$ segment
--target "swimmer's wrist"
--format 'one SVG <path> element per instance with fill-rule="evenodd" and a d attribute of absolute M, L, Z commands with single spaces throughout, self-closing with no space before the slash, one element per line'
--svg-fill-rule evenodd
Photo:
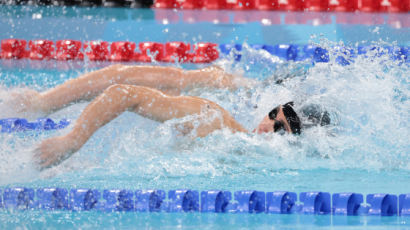
<path fill-rule="evenodd" d="M 79 135 L 75 132 L 71 132 L 64 137 L 64 141 L 66 142 L 68 147 L 69 147 L 68 152 L 75 152 L 79 150 L 85 143 L 86 141 L 81 140 L 80 135 Z"/>

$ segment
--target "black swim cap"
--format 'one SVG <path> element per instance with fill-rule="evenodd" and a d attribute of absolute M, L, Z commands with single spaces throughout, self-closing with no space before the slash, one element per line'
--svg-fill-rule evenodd
<path fill-rule="evenodd" d="M 282 109 L 288 123 L 293 134 L 300 134 L 301 132 L 301 122 L 296 112 L 294 111 L 293 106 L 293 102 L 289 102 L 283 105 L 282 104 Z M 271 120 L 275 120 L 276 116 L 279 111 L 279 106 L 271 110 L 268 115 Z M 275 123 L 274 131 L 279 129 L 281 128 L 277 126 L 280 124 Z"/>
<path fill-rule="evenodd" d="M 282 106 L 282 109 L 287 121 L 289 124 L 293 134 L 300 134 L 301 132 L 301 123 L 300 119 L 297 114 L 294 110 L 293 107 L 293 102 L 288 102 Z"/>
<path fill-rule="evenodd" d="M 325 126 L 330 124 L 331 122 L 330 114 L 320 106 L 316 104 L 310 104 L 306 106 L 305 106 L 301 109 L 302 113 L 302 115 L 306 117 L 310 124 L 307 124 L 307 126 L 311 126 L 316 125 Z"/>

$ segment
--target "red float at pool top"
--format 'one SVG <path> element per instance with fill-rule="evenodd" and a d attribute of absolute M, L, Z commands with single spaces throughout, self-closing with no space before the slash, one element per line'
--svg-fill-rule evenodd
<path fill-rule="evenodd" d="M 153 7 L 158 8 L 198 9 L 217 9 L 221 10 L 225 9 L 232 10 L 270 10 L 293 11 L 340 11 L 345 12 L 352 11 L 375 12 L 406 12 L 410 11 L 410 0 L 155 0 Z"/>
<path fill-rule="evenodd" d="M 329 1 L 329 6 L 328 6 L 330 11 L 344 12 L 348 12 L 355 11 L 357 8 L 358 4 L 357 0 L 338 0 L 336 1 Z"/>
<path fill-rule="evenodd" d="M 17 59 L 28 58 L 34 60 L 45 60 L 54 59 L 62 61 L 71 60 L 83 60 L 86 55 L 90 61 L 120 61 L 153 62 L 152 58 L 160 62 L 179 62 L 208 63 L 218 59 L 219 55 L 216 44 L 210 43 L 198 43 L 194 45 L 192 50 L 190 44 L 181 42 L 169 42 L 165 44 L 153 42 L 143 42 L 138 45 L 140 52 L 136 52 L 136 43 L 127 41 L 115 42 L 110 43 L 103 41 L 94 41 L 84 42 L 73 40 L 60 40 L 55 42 L 48 40 L 41 40 L 29 41 L 27 51 L 27 41 L 18 39 L 7 39 L 1 41 L 1 48 L 0 57 L 4 59 Z"/>

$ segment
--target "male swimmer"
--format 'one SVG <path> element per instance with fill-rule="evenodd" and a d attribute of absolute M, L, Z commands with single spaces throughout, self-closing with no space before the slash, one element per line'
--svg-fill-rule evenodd
<path fill-rule="evenodd" d="M 195 126 L 197 137 L 203 137 L 218 129 L 227 128 L 234 132 L 249 132 L 240 124 L 225 110 L 217 104 L 209 100 L 197 97 L 180 95 L 181 91 L 198 87 L 221 88 L 233 89 L 251 84 L 250 80 L 245 78 L 231 75 L 216 66 L 197 70 L 187 70 L 171 67 L 149 66 L 134 66 L 114 65 L 97 71 L 85 74 L 75 79 L 70 80 L 61 85 L 41 93 L 33 91 L 20 98 L 19 111 L 50 113 L 79 100 L 89 100 L 95 98 L 85 109 L 75 123 L 73 128 L 67 135 L 49 138 L 43 141 L 36 150 L 35 156 L 42 169 L 58 164 L 80 149 L 97 130 L 118 116 L 125 111 L 131 111 L 150 119 L 161 122 L 176 118 L 180 118 L 190 115 L 208 114 L 215 113 L 220 114 L 211 120 L 198 116 Z M 294 134 L 301 134 L 301 121 L 292 107 L 292 102 L 276 107 L 266 115 L 260 123 L 253 131 L 258 133 L 283 131 Z M 183 123 L 183 128 L 187 133 L 194 128 L 194 121 Z"/>

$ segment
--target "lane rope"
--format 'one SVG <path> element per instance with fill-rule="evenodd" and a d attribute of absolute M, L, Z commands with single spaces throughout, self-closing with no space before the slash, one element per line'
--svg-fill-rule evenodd
<path fill-rule="evenodd" d="M 338 46 L 327 48 L 314 45 L 281 44 L 273 45 L 263 45 L 255 44 L 247 46 L 240 44 L 217 44 L 204 42 L 192 44 L 183 42 L 168 42 L 164 44 L 156 42 L 142 42 L 138 44 L 138 50 L 136 42 L 126 41 L 111 42 L 103 41 L 88 41 L 84 42 L 76 40 L 59 40 L 55 42 L 50 40 L 32 40 L 28 41 L 21 39 L 6 39 L 1 41 L 1 47 L 0 58 L 5 59 L 55 60 L 62 61 L 67 61 L 71 60 L 82 61 L 86 60 L 99 62 L 103 61 L 120 62 L 142 62 L 147 63 L 151 62 L 180 63 L 210 63 L 233 53 L 235 60 L 240 62 L 241 54 L 245 48 L 260 49 L 267 51 L 269 54 L 277 56 L 287 61 L 297 61 L 310 60 L 315 63 L 320 62 L 329 62 L 329 55 L 335 55 L 337 64 L 348 65 L 357 57 L 363 55 L 366 57 L 379 57 L 383 55 L 388 55 L 391 59 L 409 63 L 409 47 L 403 46 L 360 46 L 356 47 Z"/>
<path fill-rule="evenodd" d="M 58 122 L 56 122 L 49 118 L 40 118 L 35 121 L 31 122 L 27 121 L 26 119 L 20 118 L 6 118 L 4 119 L 0 119 L 0 133 L 11 133 L 15 132 L 34 131 L 40 131 L 55 130 L 62 129 L 66 127 L 70 124 L 70 121 L 66 119 L 62 119 Z"/>
<path fill-rule="evenodd" d="M 337 193 L 331 194 L 327 192 L 302 192 L 298 195 L 293 192 L 282 191 L 268 192 L 249 190 L 236 191 L 232 195 L 231 191 L 213 190 L 200 191 L 194 190 L 171 190 L 167 193 L 163 190 L 139 190 L 111 189 L 107 190 L 87 189 L 41 188 L 37 189 L 27 188 L 6 188 L 0 191 L 0 208 L 7 209 L 31 209 L 54 210 L 89 211 L 93 210 L 110 212 L 117 211 L 142 212 L 204 212 L 227 213 L 259 213 L 282 214 L 352 215 L 387 216 L 410 216 L 410 193 L 398 195 L 380 193 L 368 194 L 365 203 L 363 194 L 357 193 Z"/>

